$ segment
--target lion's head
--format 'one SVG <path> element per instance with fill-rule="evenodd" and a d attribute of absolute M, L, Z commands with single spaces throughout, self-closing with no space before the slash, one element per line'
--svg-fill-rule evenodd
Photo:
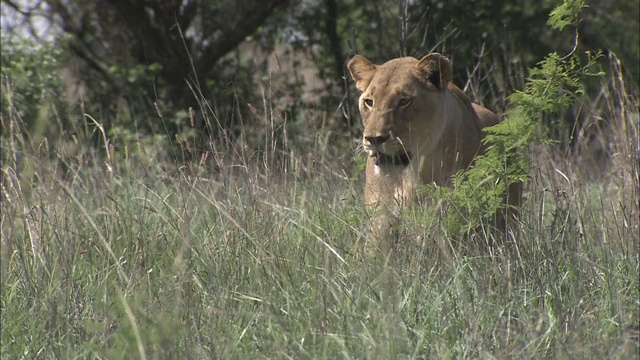
<path fill-rule="evenodd" d="M 450 88 L 452 73 L 450 62 L 440 54 L 432 53 L 419 60 L 409 57 L 394 59 L 378 66 L 361 56 L 356 56 L 349 62 L 348 67 L 357 87 L 362 93 L 358 102 L 364 125 L 363 138 L 363 148 L 377 166 L 393 165 L 406 166 L 415 156 L 431 154 L 436 147 L 442 145 L 442 137 L 454 134 L 444 134 L 448 126 L 458 124 L 450 124 L 452 116 L 461 116 L 470 123 L 465 126 L 475 128 L 469 139 L 464 140 L 472 146 L 479 146 L 479 128 L 476 115 L 470 108 L 470 104 L 459 90 Z"/>
<path fill-rule="evenodd" d="M 448 58 L 434 52 L 418 60 L 412 57 L 397 58 L 380 65 L 375 65 L 362 56 L 354 56 L 347 65 L 358 89 L 362 92 L 358 103 L 364 125 L 362 144 L 367 156 L 367 184 L 365 194 L 367 203 L 383 202 L 392 203 L 403 203 L 410 199 L 420 185 L 434 183 L 445 185 L 456 170 L 466 168 L 481 149 L 481 121 L 478 114 L 490 120 L 497 118 L 494 114 L 478 105 L 472 105 L 466 96 L 452 82 L 452 68 Z"/>

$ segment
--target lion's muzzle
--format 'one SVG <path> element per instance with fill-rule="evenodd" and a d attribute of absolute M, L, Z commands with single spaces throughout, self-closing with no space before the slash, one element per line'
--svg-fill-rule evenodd
<path fill-rule="evenodd" d="M 368 155 L 374 159 L 375 165 L 380 166 L 386 165 L 407 166 L 411 160 L 411 154 L 402 147 L 398 148 L 398 142 L 393 140 L 391 134 L 385 134 L 383 135 L 365 135 L 363 139 L 363 146 Z"/>
<path fill-rule="evenodd" d="M 392 165 L 405 167 L 408 166 L 411 160 L 411 154 L 406 152 L 405 152 L 394 155 L 389 155 L 381 153 L 377 153 L 374 157 L 374 162 L 376 166 Z"/>
<path fill-rule="evenodd" d="M 389 140 L 390 136 L 389 134 L 384 134 L 386 135 L 368 136 L 364 136 L 365 141 L 374 146 L 378 146 L 381 145 L 388 140 Z"/>
<path fill-rule="evenodd" d="M 363 140 L 363 147 L 369 156 L 373 158 L 376 166 L 392 165 L 395 166 L 407 166 L 411 160 L 411 154 L 402 147 L 400 142 L 389 134 L 364 135 Z"/>

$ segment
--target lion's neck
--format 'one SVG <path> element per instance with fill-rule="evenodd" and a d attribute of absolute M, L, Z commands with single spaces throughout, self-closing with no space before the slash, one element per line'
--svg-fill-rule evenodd
<path fill-rule="evenodd" d="M 387 165 L 377 166 L 372 159 L 369 159 L 367 165 L 367 183 L 365 193 L 365 199 L 367 203 L 384 203 L 399 208 L 412 201 L 416 195 L 416 191 L 420 182 L 416 172 L 412 165 L 415 159 L 410 162 L 408 166 L 396 165 Z"/>

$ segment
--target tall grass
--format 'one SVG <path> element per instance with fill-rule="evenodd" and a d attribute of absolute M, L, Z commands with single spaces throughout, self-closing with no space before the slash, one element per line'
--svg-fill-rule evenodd
<path fill-rule="evenodd" d="M 338 163 L 350 161 L 353 153 L 337 154 L 320 132 L 311 151 L 299 153 L 276 141 L 288 142 L 287 133 L 269 137 L 261 154 L 246 153 L 240 144 L 220 143 L 180 167 L 172 167 L 177 157 L 165 159 L 141 143 L 114 144 L 100 128 L 100 119 L 85 118 L 102 139 L 102 148 L 82 146 L 83 136 L 62 139 L 63 146 L 51 148 L 35 134 L 27 134 L 17 110 L 2 117 L 1 286 L 1 358 L 381 358 L 639 358 L 640 226 L 638 163 L 640 153 L 638 97 L 627 89 L 618 70 L 590 108 L 610 124 L 599 177 L 589 176 L 587 153 L 567 156 L 552 146 L 535 147 L 536 168 L 516 231 L 504 236 L 488 232 L 486 241 L 469 242 L 448 238 L 438 220 L 425 211 L 406 212 L 394 254 L 389 263 L 363 251 L 367 215 L 362 209 L 362 185 L 357 173 Z M 267 104 L 263 111 L 268 120 L 274 115 Z"/>

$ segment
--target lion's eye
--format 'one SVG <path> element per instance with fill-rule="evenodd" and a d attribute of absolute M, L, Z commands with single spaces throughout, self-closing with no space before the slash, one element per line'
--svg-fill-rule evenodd
<path fill-rule="evenodd" d="M 365 99 L 363 101 L 366 107 L 370 109 L 371 107 L 372 109 L 373 104 L 373 100 L 369 98 Z"/>
<path fill-rule="evenodd" d="M 407 106 L 411 103 L 411 99 L 409 98 L 401 98 L 398 103 L 398 106 L 402 107 L 406 107 Z"/>

